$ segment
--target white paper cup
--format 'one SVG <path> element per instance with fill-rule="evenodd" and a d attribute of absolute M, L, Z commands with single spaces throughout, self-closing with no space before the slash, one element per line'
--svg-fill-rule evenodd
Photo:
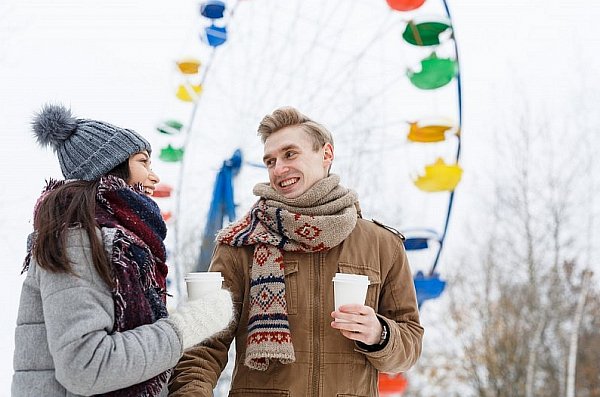
<path fill-rule="evenodd" d="M 369 284 L 370 284 L 368 277 L 369 276 L 363 275 L 340 273 L 336 273 L 335 277 L 332 280 L 334 284 L 334 299 L 335 311 L 341 306 L 348 304 L 359 304 L 364 305 Z M 340 322 L 344 322 L 344 320 L 340 320 L 336 318 L 335 321 Z"/>
<path fill-rule="evenodd" d="M 187 286 L 188 299 L 193 300 L 197 299 L 208 292 L 218 290 L 222 288 L 222 283 L 224 279 L 220 272 L 195 272 L 186 274 L 184 279 Z"/>

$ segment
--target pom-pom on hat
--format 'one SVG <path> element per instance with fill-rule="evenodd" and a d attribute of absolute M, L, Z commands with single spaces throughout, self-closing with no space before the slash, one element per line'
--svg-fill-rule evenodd
<path fill-rule="evenodd" d="M 55 105 L 47 104 L 35 116 L 32 124 L 35 137 L 40 145 L 52 147 L 58 157 L 63 175 L 66 179 L 81 179 L 90 181 L 97 179 L 111 170 L 134 154 L 144 150 L 151 151 L 151 146 L 145 139 L 133 130 L 121 128 L 101 121 L 74 118 L 70 110 L 61 105 Z"/>

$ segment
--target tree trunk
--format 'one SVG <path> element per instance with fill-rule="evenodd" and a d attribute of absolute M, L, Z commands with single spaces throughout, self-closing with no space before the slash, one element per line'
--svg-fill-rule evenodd
<path fill-rule="evenodd" d="M 567 380 L 566 397 L 575 397 L 576 362 L 578 343 L 578 333 L 583 314 L 590 279 L 592 273 L 589 271 L 585 271 L 582 278 L 581 289 L 577 305 L 573 322 L 573 332 L 572 330 L 569 346 L 568 364 L 567 373 Z"/>
<path fill-rule="evenodd" d="M 543 316 L 538 319 L 538 323 L 537 325 L 532 343 L 530 347 L 526 372 L 526 392 L 525 397 L 533 397 L 533 386 L 535 377 L 535 373 L 537 357 L 537 351 L 543 330 L 545 326 L 545 320 Z"/>

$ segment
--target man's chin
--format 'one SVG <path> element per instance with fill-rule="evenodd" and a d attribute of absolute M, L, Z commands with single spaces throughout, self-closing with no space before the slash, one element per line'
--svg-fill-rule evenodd
<path fill-rule="evenodd" d="M 305 192 L 301 191 L 292 190 L 290 191 L 278 191 L 279 194 L 284 197 L 288 199 L 294 199 L 302 195 Z"/>

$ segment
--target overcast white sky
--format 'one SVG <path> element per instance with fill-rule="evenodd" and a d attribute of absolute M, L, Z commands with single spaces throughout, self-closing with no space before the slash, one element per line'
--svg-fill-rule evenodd
<path fill-rule="evenodd" d="M 190 111 L 173 102 L 172 91 L 177 80 L 172 61 L 183 55 L 203 51 L 196 38 L 200 20 L 197 16 L 198 3 L 188 0 L 171 1 L 61 0 L 4 0 L 0 5 L 0 115 L 3 125 L 0 153 L 0 256 L 2 263 L 0 270 L 4 285 L 0 290 L 3 319 L 0 335 L 0 395 L 8 395 L 12 373 L 13 333 L 22 277 L 19 272 L 30 227 L 31 209 L 45 177 L 61 175 L 55 157 L 35 145 L 30 132 L 30 117 L 46 101 L 70 104 L 77 116 L 104 120 L 140 131 L 154 143 L 163 143 L 153 132 L 158 120 L 173 115 L 185 116 Z M 600 68 L 600 3 L 593 0 L 565 2 L 534 0 L 477 1 L 473 0 L 449 1 L 459 46 L 464 87 L 463 165 L 466 171 L 457 196 L 456 223 L 468 215 L 469 197 L 483 186 L 478 170 L 490 166 L 486 161 L 494 151 L 492 135 L 500 133 L 513 109 L 525 103 L 535 109 L 544 109 L 559 122 L 585 116 L 597 122 L 600 82 L 597 72 Z M 277 2 L 265 0 L 243 0 L 240 9 L 250 2 L 271 5 Z M 374 2 L 379 6 L 385 0 L 355 0 L 363 6 Z M 573 113 L 571 105 L 580 103 L 581 114 Z M 159 170 L 169 177 L 174 172 L 167 167 Z M 271 108 L 265 108 L 254 116 L 258 119 Z M 596 140 L 591 140 L 592 150 L 600 149 Z M 197 155 L 211 158 L 211 149 Z M 286 29 L 274 22 L 271 29 Z M 218 148 L 213 148 L 218 154 L 217 159 L 224 158 Z M 211 175 L 206 186 L 213 184 Z"/>

